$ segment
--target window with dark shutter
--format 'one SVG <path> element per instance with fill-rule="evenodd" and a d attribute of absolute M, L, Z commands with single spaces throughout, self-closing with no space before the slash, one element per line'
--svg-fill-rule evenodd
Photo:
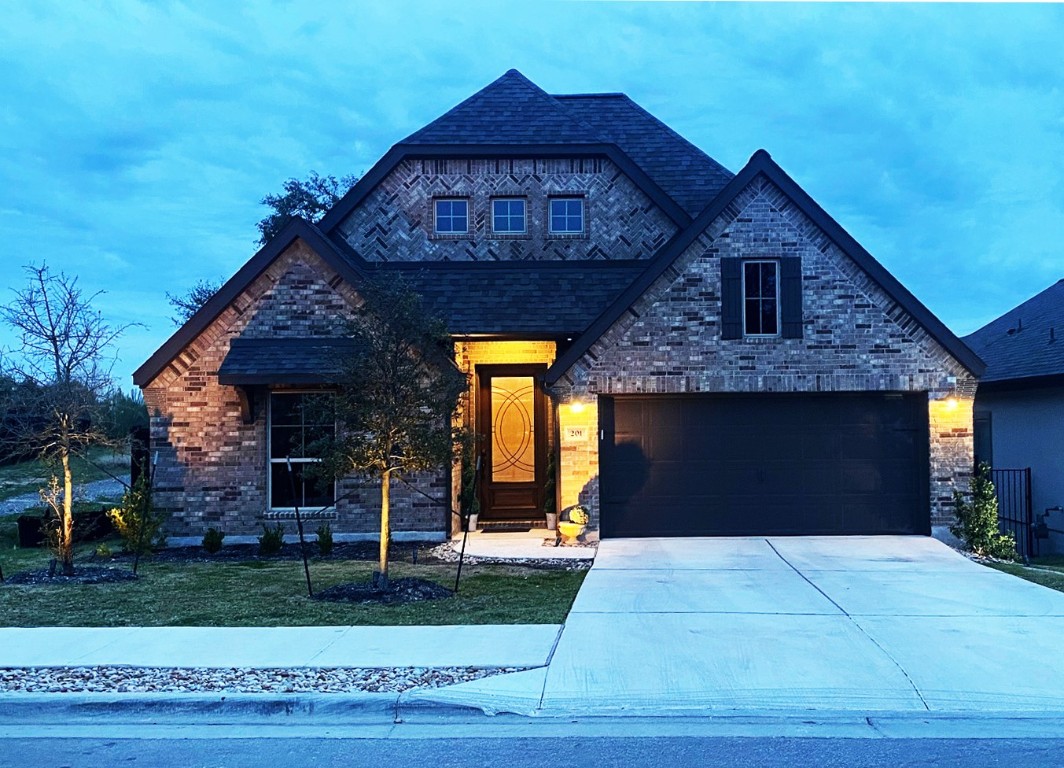
<path fill-rule="evenodd" d="M 721 339 L 737 339 L 742 337 L 742 293 L 741 260 L 733 258 L 723 258 L 721 262 Z"/>
<path fill-rule="evenodd" d="M 784 257 L 777 259 L 721 258 L 721 339 L 737 339 L 745 336 L 795 338 L 803 338 L 801 260 L 797 257 Z"/>
<path fill-rule="evenodd" d="M 801 261 L 799 257 L 786 257 L 780 259 L 780 268 L 781 282 L 780 289 L 782 324 L 782 338 L 803 338 L 803 307 Z"/>

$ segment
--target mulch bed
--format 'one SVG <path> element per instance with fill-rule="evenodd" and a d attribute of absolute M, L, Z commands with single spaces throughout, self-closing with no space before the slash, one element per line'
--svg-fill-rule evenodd
<path fill-rule="evenodd" d="M 150 556 L 150 561 L 156 563 L 176 563 L 189 562 L 298 560 L 302 557 L 299 543 L 284 544 L 279 553 L 260 556 L 258 543 L 246 544 L 226 544 L 216 553 L 209 553 L 201 546 L 173 547 L 155 551 Z M 306 547 L 307 556 L 316 560 L 339 561 L 353 560 L 374 561 L 379 558 L 379 544 L 374 541 L 335 543 L 329 555 L 322 556 L 316 542 L 307 542 Z M 427 554 L 436 544 L 420 544 L 408 542 L 393 542 L 389 549 L 391 558 L 405 562 L 440 562 Z M 115 554 L 114 560 L 132 559 L 130 555 Z"/>
<path fill-rule="evenodd" d="M 7 577 L 5 583 L 12 585 L 58 585 L 115 583 L 135 580 L 139 578 L 128 568 L 111 568 L 95 566 L 76 565 L 74 576 L 65 576 L 58 572 L 50 577 L 48 569 L 44 569 L 19 572 Z"/>
<path fill-rule="evenodd" d="M 339 602 L 390 604 L 414 602 L 447 598 L 453 596 L 453 591 L 434 582 L 416 578 L 402 578 L 391 580 L 386 590 L 367 582 L 339 584 L 316 593 L 314 599 Z"/>

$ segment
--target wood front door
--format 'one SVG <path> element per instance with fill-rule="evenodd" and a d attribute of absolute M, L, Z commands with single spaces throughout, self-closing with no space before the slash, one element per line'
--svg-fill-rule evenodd
<path fill-rule="evenodd" d="M 542 517 L 542 494 L 545 477 L 546 449 L 546 419 L 545 400 L 541 382 L 546 366 L 514 365 L 477 366 L 479 384 L 477 433 L 483 458 L 482 468 L 481 520 L 532 520 Z"/>

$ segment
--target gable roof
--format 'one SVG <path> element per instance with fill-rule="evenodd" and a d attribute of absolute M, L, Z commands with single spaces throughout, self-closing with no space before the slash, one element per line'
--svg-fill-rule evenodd
<path fill-rule="evenodd" d="M 620 295 L 607 310 L 594 321 L 580 339 L 554 362 L 546 374 L 546 384 L 553 384 L 588 351 L 591 347 L 679 257 L 717 216 L 761 173 L 768 178 L 845 253 L 855 262 L 895 301 L 956 359 L 976 377 L 983 372 L 986 364 L 919 301 L 773 161 L 767 151 L 759 149 L 737 175 L 733 177 L 713 202 L 685 229 L 677 233 L 652 260 L 645 272 Z"/>
<path fill-rule="evenodd" d="M 963 339 L 987 364 L 986 372 L 981 379 L 980 385 L 1017 380 L 1064 376 L 1064 278 Z"/>
<path fill-rule="evenodd" d="M 350 358 L 359 348 L 351 338 L 294 338 L 290 337 L 242 338 L 231 338 L 229 351 L 219 367 L 218 380 L 220 384 L 237 386 L 286 384 L 301 385 L 334 383 L 342 373 L 344 361 Z"/>
<path fill-rule="evenodd" d="M 297 239 L 302 239 L 348 282 L 356 282 L 363 276 L 356 260 L 352 259 L 314 225 L 301 218 L 293 218 L 279 233 L 264 246 L 194 314 L 144 363 L 133 374 L 134 383 L 141 387 L 149 383 L 235 299 L 249 285 L 286 249 Z"/>
<path fill-rule="evenodd" d="M 321 230 L 331 233 L 399 163 L 408 158 L 495 157 L 573 157 L 604 156 L 610 159 L 682 229 L 717 195 L 733 174 L 622 94 L 549 95 L 513 68 L 486 87 L 392 147 L 320 221 Z"/>

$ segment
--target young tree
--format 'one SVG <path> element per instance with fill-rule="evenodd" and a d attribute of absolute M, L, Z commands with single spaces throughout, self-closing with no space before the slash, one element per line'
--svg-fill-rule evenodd
<path fill-rule="evenodd" d="M 73 486 L 71 458 L 91 444 L 107 442 L 97 417 L 102 398 L 112 387 L 110 374 L 113 358 L 108 357 L 109 349 L 127 326 L 112 328 L 91 305 L 98 294 L 84 296 L 74 277 L 52 273 L 46 265 L 26 267 L 29 278 L 26 288 L 15 291 L 13 301 L 0 308 L 0 317 L 17 331 L 22 349 L 15 357 L 5 356 L 6 375 L 26 385 L 17 389 L 18 402 L 9 403 L 6 413 L 22 414 L 21 420 L 9 425 L 8 439 L 19 449 L 54 462 L 61 479 L 54 474 L 48 487 L 40 495 L 53 509 L 57 520 L 53 543 L 64 574 L 73 575 Z"/>
<path fill-rule="evenodd" d="M 223 279 L 217 280 L 198 280 L 185 294 L 177 295 L 166 292 L 167 300 L 178 314 L 171 317 L 171 321 L 179 327 L 189 320 L 199 309 L 211 299 L 224 283 Z"/>
<path fill-rule="evenodd" d="M 263 245 L 278 233 L 293 216 L 300 216 L 312 222 L 318 222 L 329 209 L 343 197 L 358 180 L 358 176 L 350 175 L 343 176 L 339 180 L 332 176 L 320 176 L 312 170 L 305 180 L 290 178 L 283 185 L 284 194 L 274 195 L 267 195 L 259 202 L 272 208 L 274 212 L 261 220 L 257 226 L 260 233 L 259 244 Z"/>
<path fill-rule="evenodd" d="M 426 312 L 419 297 L 399 277 L 382 278 L 359 288 L 364 300 L 348 328 L 355 350 L 341 377 L 339 390 L 334 400 L 336 433 L 323 450 L 323 470 L 338 478 L 353 472 L 379 479 L 381 486 L 381 516 L 378 585 L 387 589 L 390 534 L 390 490 L 393 477 L 440 468 L 453 461 L 464 434 L 456 418 L 461 397 L 467 391 L 468 381 L 449 356 L 450 338 L 443 323 Z"/>

